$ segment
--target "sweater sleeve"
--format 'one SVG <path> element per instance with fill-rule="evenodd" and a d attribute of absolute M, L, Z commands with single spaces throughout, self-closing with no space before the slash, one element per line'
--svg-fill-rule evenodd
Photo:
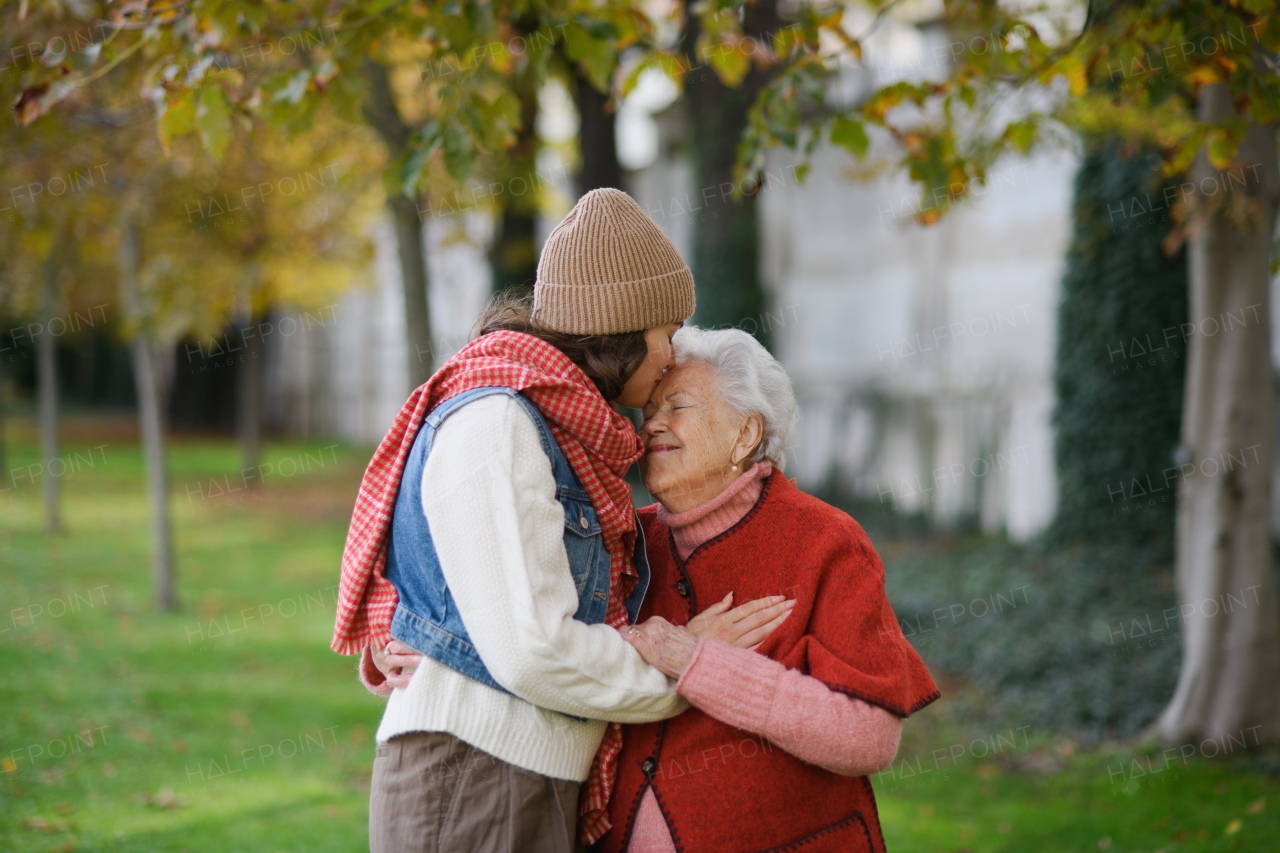
<path fill-rule="evenodd" d="M 696 707 L 723 723 L 763 736 L 792 755 L 834 773 L 849 776 L 869 775 L 889 767 L 898 749 L 902 720 L 888 711 L 830 689 L 825 683 L 748 649 L 739 649 L 721 641 L 700 639 L 676 687 Z"/>
<path fill-rule="evenodd" d="M 664 674 L 648 665 L 616 630 L 604 624 L 588 625 L 573 618 L 579 604 L 563 541 L 565 521 L 550 462 L 541 444 L 536 426 L 518 403 L 504 396 L 491 396 L 467 404 L 443 422 L 425 465 L 421 487 L 425 515 L 446 581 L 477 652 L 495 680 L 517 696 L 543 708 L 577 716 L 628 723 L 649 722 L 673 716 L 688 708 Z"/>

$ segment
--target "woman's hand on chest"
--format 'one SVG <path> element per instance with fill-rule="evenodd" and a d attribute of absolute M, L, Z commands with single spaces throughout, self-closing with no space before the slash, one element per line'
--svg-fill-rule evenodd
<path fill-rule="evenodd" d="M 676 626 L 659 616 L 653 616 L 641 623 L 621 629 L 623 635 L 648 663 L 670 677 L 679 678 L 688 666 L 694 654 L 698 638 L 717 639 L 739 648 L 754 649 L 787 618 L 796 602 L 780 596 L 761 598 L 733 609 L 731 593 L 693 618 L 687 627 Z"/>
<path fill-rule="evenodd" d="M 781 595 L 763 597 L 733 608 L 734 593 L 730 592 L 722 600 L 711 605 L 689 621 L 688 628 L 695 636 L 708 639 L 717 639 L 736 647 L 754 649 L 764 641 L 790 614 L 796 602 Z"/>

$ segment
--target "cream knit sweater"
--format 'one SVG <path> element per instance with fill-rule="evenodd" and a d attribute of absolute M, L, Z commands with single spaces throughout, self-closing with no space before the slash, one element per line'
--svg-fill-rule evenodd
<path fill-rule="evenodd" d="M 587 625 L 572 618 L 579 604 L 563 544 L 564 517 L 548 458 L 532 421 L 514 400 L 492 395 L 467 404 L 447 419 L 437 434 L 420 483 L 424 510 L 443 573 L 472 641 L 494 679 L 516 695 L 505 694 L 425 658 L 406 689 L 392 692 L 377 734 L 378 743 L 414 731 L 445 731 L 500 759 L 544 776 L 584 781 L 608 721 L 649 722 L 674 716 L 689 707 L 664 674 L 649 666 L 615 630 L 603 624 Z M 578 723 L 563 714 L 591 718 Z"/>

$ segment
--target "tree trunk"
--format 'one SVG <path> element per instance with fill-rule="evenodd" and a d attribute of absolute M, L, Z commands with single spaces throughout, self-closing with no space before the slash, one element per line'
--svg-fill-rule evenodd
<path fill-rule="evenodd" d="M 1251 124 L 1237 156 L 1247 183 L 1242 189 L 1210 166 L 1202 151 L 1192 173 L 1198 187 L 1209 181 L 1231 192 L 1203 195 L 1199 201 L 1223 201 L 1238 211 L 1245 200 L 1253 208 L 1247 220 L 1233 219 L 1224 208 L 1211 212 L 1189 247 L 1190 315 L 1194 330 L 1190 339 L 1182 434 L 1182 473 L 1177 514 L 1177 578 L 1184 657 L 1177 690 L 1155 727 L 1170 743 L 1205 738 L 1243 737 L 1249 746 L 1280 736 L 1280 618 L 1269 529 L 1275 400 L 1272 379 L 1270 338 L 1269 255 L 1280 191 L 1276 128 Z M 1202 119 L 1216 122 L 1235 113 L 1228 89 L 1220 84 L 1203 89 L 1199 109 Z"/>
<path fill-rule="evenodd" d="M 410 388 L 417 388 L 431 377 L 433 360 L 428 295 L 428 280 L 424 231 L 419 211 L 423 203 L 422 199 L 414 200 L 402 195 L 388 199 L 395 227 L 400 268 L 402 276 L 407 338 L 408 373 Z"/>
<path fill-rule="evenodd" d="M 156 344 L 147 316 L 141 305 L 137 288 L 140 246 L 136 226 L 126 214 L 123 225 L 118 260 L 123 302 L 130 318 L 138 325 L 130 344 L 138 397 L 139 417 L 148 493 L 151 505 L 152 527 L 153 575 L 158 608 L 171 611 L 177 609 L 167 490 L 163 393 L 157 367 Z"/>
<path fill-rule="evenodd" d="M 622 172 L 617 155 L 616 130 L 616 111 L 609 109 L 609 96 L 596 91 L 586 77 L 575 69 L 576 94 L 575 99 L 580 121 L 579 139 L 581 154 L 581 170 L 576 180 L 577 191 L 580 196 L 594 189 L 611 188 L 623 189 Z"/>
<path fill-rule="evenodd" d="M 766 302 L 760 278 L 756 194 L 746 193 L 737 201 L 730 196 L 735 187 L 733 168 L 740 139 L 747 122 L 747 112 L 772 73 L 753 67 L 737 88 L 726 87 L 695 49 L 701 28 L 686 3 L 684 50 L 693 67 L 685 82 L 692 131 L 694 188 L 690 194 L 695 216 L 691 266 L 697 286 L 697 309 L 694 319 L 700 326 L 715 328 L 740 326 L 768 344 L 761 318 Z M 777 0 L 764 0 L 744 7 L 743 33 L 767 44 L 781 24 L 777 14 Z"/>
<path fill-rule="evenodd" d="M 59 533 L 62 528 L 59 509 L 60 476 L 55 475 L 55 464 L 58 459 L 58 389 L 56 355 L 56 342 L 51 332 L 51 321 L 58 315 L 59 297 L 59 281 L 65 249 L 60 235 L 54 239 L 44 266 L 41 299 L 41 326 L 36 342 L 39 408 L 38 423 L 43 468 L 42 489 L 46 518 L 46 528 L 49 533 Z"/>
<path fill-rule="evenodd" d="M 256 472 L 260 462 L 262 402 L 261 393 L 264 354 L 262 341 L 251 315 L 247 313 L 241 328 L 249 332 L 241 335 L 244 360 L 242 368 L 238 373 L 236 432 L 241 451 L 243 469 L 255 471 L 254 475 L 245 477 L 246 484 L 252 488 L 260 484 Z"/>
<path fill-rule="evenodd" d="M 428 301 L 428 276 L 422 218 L 420 212 L 426 206 L 424 198 L 399 195 L 388 198 L 396 236 L 403 285 L 407 342 L 407 360 L 410 389 L 416 388 L 430 378 L 433 365 L 431 331 Z M 406 150 L 414 130 L 403 120 L 395 101 L 386 67 L 366 58 L 363 67 L 369 89 L 369 98 L 363 108 L 365 118 L 385 142 L 392 159 L 400 157 Z"/>
<path fill-rule="evenodd" d="M 498 224 L 489 254 L 492 277 L 492 291 L 497 294 L 510 290 L 524 294 L 531 293 L 536 278 L 538 255 L 536 234 L 539 188 L 542 180 L 537 171 L 537 156 L 540 145 L 536 130 L 538 107 L 536 81 L 527 76 L 517 82 L 521 109 L 521 127 L 515 144 L 502 158 L 502 173 L 504 190 L 499 197 L 500 210 Z"/>

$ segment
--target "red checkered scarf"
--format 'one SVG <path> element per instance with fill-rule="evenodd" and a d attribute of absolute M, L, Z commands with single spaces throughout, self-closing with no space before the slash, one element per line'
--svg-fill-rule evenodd
<path fill-rule="evenodd" d="M 615 628 L 628 623 L 624 602 L 638 580 L 631 558 L 635 540 L 635 520 L 630 487 L 621 477 L 642 454 L 642 446 L 630 421 L 613 410 L 585 374 L 556 348 L 532 335 L 503 331 L 486 334 L 462 349 L 411 395 L 372 458 L 361 483 L 343 556 L 332 649 L 342 654 L 360 654 L 367 645 L 386 645 L 399 594 L 385 575 L 389 531 L 405 463 L 421 425 L 432 410 L 447 399 L 476 387 L 507 386 L 526 395 L 541 410 L 558 444 L 595 506 L 610 557 L 611 585 L 605 621 Z M 610 722 L 580 800 L 580 835 L 588 845 L 603 835 L 609 827 L 606 809 L 616 775 L 616 759 L 622 744 L 620 724 Z"/>

